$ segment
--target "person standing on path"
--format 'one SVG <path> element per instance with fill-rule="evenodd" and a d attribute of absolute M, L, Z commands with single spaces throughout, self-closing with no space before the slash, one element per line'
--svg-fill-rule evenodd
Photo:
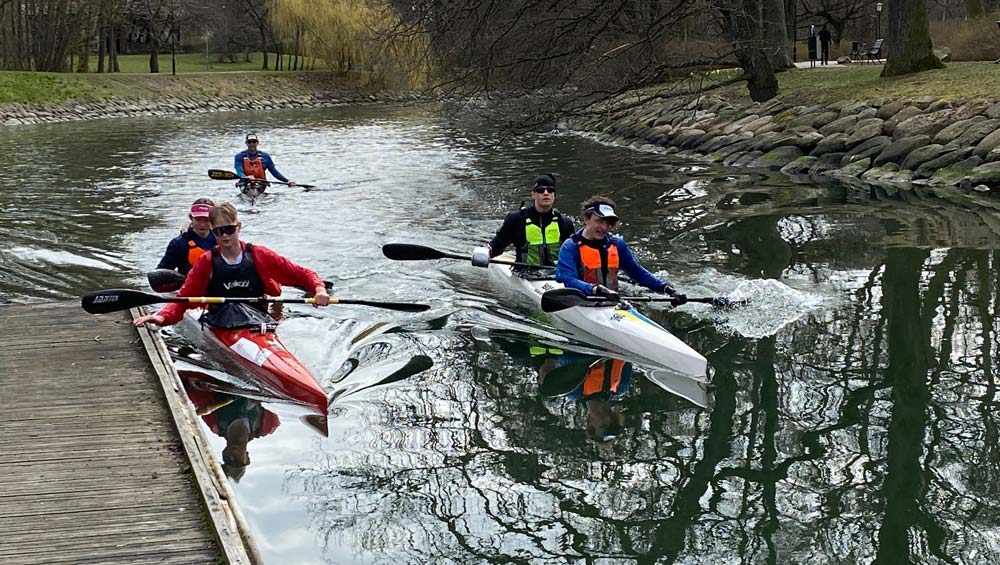
<path fill-rule="evenodd" d="M 819 40 L 821 48 L 821 59 L 823 65 L 828 65 L 829 59 L 829 50 L 832 37 L 830 32 L 827 27 L 827 24 L 823 24 L 819 34 Z"/>

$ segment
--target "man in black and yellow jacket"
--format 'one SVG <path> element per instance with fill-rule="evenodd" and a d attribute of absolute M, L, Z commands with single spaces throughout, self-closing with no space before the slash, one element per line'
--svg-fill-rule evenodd
<path fill-rule="evenodd" d="M 510 213 L 506 217 L 502 225 L 488 244 L 491 258 L 500 255 L 510 244 L 515 246 L 517 261 L 540 266 L 555 266 L 561 243 L 575 232 L 572 220 L 560 214 L 554 207 L 556 192 L 556 178 L 551 174 L 545 174 L 536 178 L 531 195 L 532 205 Z"/>

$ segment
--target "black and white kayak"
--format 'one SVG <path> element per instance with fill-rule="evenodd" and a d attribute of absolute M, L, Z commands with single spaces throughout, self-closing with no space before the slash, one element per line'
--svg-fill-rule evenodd
<path fill-rule="evenodd" d="M 562 322 L 574 333 L 582 333 L 581 340 L 593 343 L 595 337 L 601 346 L 623 353 L 624 358 L 642 363 L 651 363 L 692 378 L 703 379 L 707 378 L 707 359 L 660 325 L 646 317 L 628 303 L 602 303 L 586 304 L 553 312 L 548 315 Z M 542 271 L 520 271 L 511 266 L 491 262 L 489 269 L 491 281 L 498 286 L 509 289 L 531 301 L 536 308 L 541 308 L 542 294 L 548 291 L 565 287 L 557 282 L 552 274 Z M 513 261 L 514 257 L 508 253 L 497 258 L 507 261 Z"/>

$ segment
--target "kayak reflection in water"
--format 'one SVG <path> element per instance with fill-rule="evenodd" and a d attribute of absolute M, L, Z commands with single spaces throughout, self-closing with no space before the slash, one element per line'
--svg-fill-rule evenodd
<path fill-rule="evenodd" d="M 555 279 L 569 288 L 574 288 L 588 295 L 603 296 L 616 303 L 619 299 L 618 288 L 618 270 L 623 270 L 637 285 L 677 298 L 676 305 L 684 304 L 687 300 L 686 295 L 678 293 L 669 283 L 658 278 L 640 265 L 623 239 L 610 233 L 619 221 L 613 200 L 605 196 L 597 195 L 587 199 L 581 206 L 581 215 L 584 227 L 563 243 L 559 251 Z"/>
<path fill-rule="evenodd" d="M 187 228 L 181 230 L 181 234 L 170 241 L 163 256 L 157 265 L 157 269 L 165 269 L 174 270 L 186 275 L 201 255 L 212 250 L 216 244 L 215 238 L 211 231 L 211 225 L 209 216 L 215 202 L 207 198 L 199 198 L 192 204 L 188 217 L 190 222 Z"/>
<path fill-rule="evenodd" d="M 539 391 L 545 396 L 561 396 L 582 403 L 587 411 L 586 431 L 589 438 L 600 443 L 608 442 L 619 436 L 624 428 L 624 415 L 613 407 L 611 401 L 624 396 L 630 388 L 633 371 L 632 364 L 623 360 L 570 353 L 564 353 L 558 357 L 557 368 L 545 362 L 539 369 Z"/>
<path fill-rule="evenodd" d="M 265 247 L 241 242 L 238 236 L 242 228 L 236 209 L 228 202 L 213 208 L 210 213 L 212 231 L 219 243 L 211 252 L 203 254 L 197 261 L 177 294 L 180 297 L 204 296 L 243 297 L 280 296 L 282 285 L 291 285 L 314 290 L 315 306 L 327 306 L 331 302 L 324 283 L 315 272 L 295 264 L 286 258 Z M 211 305 L 202 321 L 212 327 L 230 329 L 273 323 L 277 320 L 267 315 L 265 304 L 225 303 Z M 186 309 L 201 306 L 187 302 L 168 304 L 157 313 L 136 318 L 133 323 L 138 327 L 150 322 L 162 325 L 171 325 L 180 321 Z"/>
<path fill-rule="evenodd" d="M 226 439 L 226 445 L 222 452 L 222 468 L 226 475 L 237 482 L 243 477 L 250 462 L 248 444 L 251 440 L 271 434 L 280 424 L 278 415 L 264 408 L 260 401 L 186 385 L 188 396 L 205 423 L 213 433 Z"/>

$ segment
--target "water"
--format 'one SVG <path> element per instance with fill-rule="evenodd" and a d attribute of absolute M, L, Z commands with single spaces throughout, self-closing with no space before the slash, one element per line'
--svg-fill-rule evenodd
<path fill-rule="evenodd" d="M 932 196 L 808 183 L 712 167 L 567 136 L 533 134 L 492 148 L 498 137 L 470 120 L 450 120 L 431 108 L 369 108 L 182 116 L 0 129 L 5 161 L 0 181 L 0 302 L 70 299 L 92 289 L 140 287 L 195 198 L 237 199 L 233 183 L 208 180 L 208 168 L 229 168 L 246 131 L 256 130 L 281 171 L 294 180 L 319 185 L 315 191 L 279 188 L 253 205 L 236 200 L 248 240 L 272 248 L 334 281 L 339 296 L 432 303 L 432 311 L 416 315 L 344 306 L 321 309 L 292 306 L 278 334 L 335 397 L 326 438 L 293 406 L 240 400 L 217 410 L 216 420 L 268 420 L 267 432 L 247 443 L 250 462 L 233 486 L 267 563 L 635 562 L 640 563 L 988 563 L 1000 561 L 997 490 L 1000 469 L 994 353 L 997 349 L 996 214 Z M 460 253 L 487 239 L 541 171 L 559 175 L 558 207 L 572 214 L 582 198 L 599 191 L 618 199 L 623 234 L 644 264 L 690 294 L 751 298 L 747 306 L 725 311 L 693 304 L 674 310 L 647 304 L 641 309 L 709 358 L 711 386 L 692 386 L 638 365 L 622 398 L 585 405 L 551 393 L 585 358 L 530 335 L 558 335 L 551 323 L 491 288 L 485 273 L 464 262 L 390 262 L 378 250 L 386 242 L 412 242 Z M 605 426 L 622 415 L 618 437 L 602 444 L 588 439 L 588 427 Z M 227 443 L 209 428 L 218 457 Z M 532 357 L 531 346 L 550 350 Z"/>

